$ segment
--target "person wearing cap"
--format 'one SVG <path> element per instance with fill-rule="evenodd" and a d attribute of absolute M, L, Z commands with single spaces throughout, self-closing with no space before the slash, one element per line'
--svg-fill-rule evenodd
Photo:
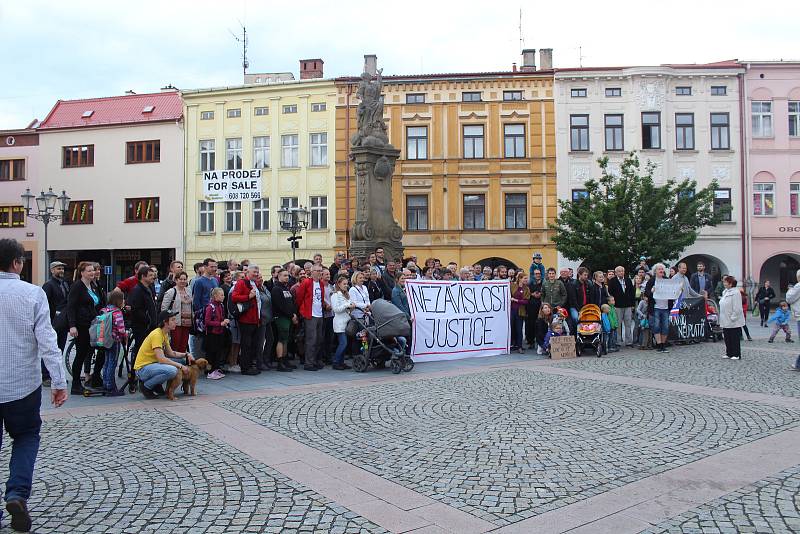
<path fill-rule="evenodd" d="M 535 280 L 534 271 L 539 271 L 541 276 L 540 280 L 546 280 L 546 271 L 545 267 L 542 262 L 542 255 L 537 252 L 532 255 L 532 263 L 530 267 L 529 274 L 529 283 L 533 283 L 533 280 Z"/>
<path fill-rule="evenodd" d="M 170 334 L 178 324 L 177 317 L 181 312 L 166 310 L 158 313 L 158 327 L 148 334 L 144 341 L 139 345 L 134 365 L 134 369 L 140 382 L 140 388 L 145 398 L 152 399 L 165 394 L 163 387 L 164 383 L 174 378 L 178 372 L 188 372 L 188 367 L 194 360 L 189 352 L 181 353 L 173 351 L 170 345 Z"/>
<path fill-rule="evenodd" d="M 650 268 L 648 264 L 647 265 L 646 257 L 644 256 L 640 256 L 639 259 L 639 263 L 634 270 L 634 271 L 638 271 L 640 269 L 644 269 L 645 272 L 648 273 L 650 272 Z"/>

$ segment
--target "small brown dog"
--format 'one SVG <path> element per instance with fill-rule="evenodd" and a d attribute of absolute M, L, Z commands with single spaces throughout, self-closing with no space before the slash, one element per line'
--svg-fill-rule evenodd
<path fill-rule="evenodd" d="M 175 377 L 169 381 L 166 392 L 168 400 L 177 400 L 174 394 L 178 386 L 182 384 L 182 388 L 184 395 L 189 394 L 192 396 L 196 396 L 196 384 L 201 372 L 208 369 L 209 365 L 206 359 L 202 358 L 198 358 L 192 364 L 188 366 L 188 372 L 176 373 Z"/>

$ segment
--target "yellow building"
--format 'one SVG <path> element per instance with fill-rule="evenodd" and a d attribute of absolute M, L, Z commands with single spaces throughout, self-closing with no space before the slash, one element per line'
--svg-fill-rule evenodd
<path fill-rule="evenodd" d="M 301 71 L 301 80 L 269 84 L 256 83 L 243 86 L 182 91 L 186 129 L 185 158 L 185 243 L 187 267 L 208 257 L 221 260 L 246 258 L 264 268 L 276 264 L 284 264 L 292 259 L 292 250 L 287 239 L 291 234 L 281 229 L 278 210 L 284 207 L 304 207 L 310 211 L 308 228 L 302 231 L 297 260 L 312 258 L 315 253 L 322 253 L 326 264 L 332 259 L 335 236 L 332 217 L 335 206 L 334 166 L 328 160 L 334 138 L 336 93 L 333 81 L 320 79 L 305 79 Z M 262 198 L 256 201 L 206 203 L 203 191 L 203 170 L 262 169 Z"/>
<path fill-rule="evenodd" d="M 461 265 L 502 263 L 528 268 L 533 252 L 541 252 L 545 265 L 555 265 L 557 257 L 548 226 L 556 216 L 555 124 L 553 94 L 553 72 L 527 68 L 523 71 L 384 77 L 384 112 L 391 144 L 402 151 L 394 173 L 393 194 L 394 214 L 404 231 L 405 257 L 416 255 L 421 262 L 430 257 Z M 338 78 L 336 82 L 338 96 L 336 114 L 336 245 L 339 250 L 348 248 L 354 212 L 355 187 L 354 168 L 348 157 L 349 139 L 356 129 L 357 78 Z"/>

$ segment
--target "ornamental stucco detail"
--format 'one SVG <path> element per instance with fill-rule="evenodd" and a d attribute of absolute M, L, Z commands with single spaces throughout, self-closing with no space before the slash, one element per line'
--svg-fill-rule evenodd
<path fill-rule="evenodd" d="M 660 79 L 644 79 L 639 81 L 637 88 L 637 97 L 640 108 L 644 111 L 661 111 L 664 106 L 666 90 L 664 81 Z"/>
<path fill-rule="evenodd" d="M 730 180 L 730 169 L 727 167 L 720 166 L 716 166 L 712 168 L 712 178 L 720 182 L 726 182 Z"/>
<path fill-rule="evenodd" d="M 679 176 L 681 180 L 695 180 L 696 173 L 694 168 L 690 167 L 684 167 L 679 170 Z"/>
<path fill-rule="evenodd" d="M 585 165 L 576 165 L 572 167 L 572 172 L 571 179 L 572 183 L 583 184 L 591 178 L 591 172 L 589 167 Z"/>

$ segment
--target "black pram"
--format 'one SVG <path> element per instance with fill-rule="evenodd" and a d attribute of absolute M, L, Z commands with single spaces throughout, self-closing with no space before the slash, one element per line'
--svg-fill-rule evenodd
<path fill-rule="evenodd" d="M 370 366 L 383 367 L 388 360 L 393 373 L 397 374 L 403 371 L 412 371 L 414 363 L 410 356 L 406 355 L 406 343 L 411 334 L 411 327 L 405 313 L 391 303 L 383 299 L 377 299 L 371 303 L 371 312 L 362 319 L 352 318 L 347 327 L 347 334 L 361 341 L 361 352 L 353 357 L 353 369 L 357 372 L 365 372 Z"/>

